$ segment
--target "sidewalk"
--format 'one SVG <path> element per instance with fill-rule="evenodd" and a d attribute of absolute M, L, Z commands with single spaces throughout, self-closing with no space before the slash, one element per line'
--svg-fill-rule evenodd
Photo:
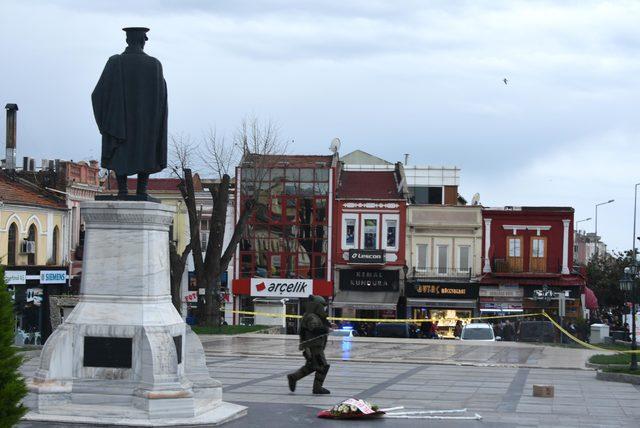
<path fill-rule="evenodd" d="M 366 362 L 393 362 L 512 367 L 574 369 L 585 369 L 585 363 L 590 356 L 601 352 L 583 349 L 515 342 L 480 342 L 445 340 L 379 338 L 352 338 L 347 340 L 337 337 L 329 337 L 326 352 L 327 358 L 334 360 Z M 246 334 L 237 336 L 200 335 L 207 354 L 217 356 L 234 355 L 281 357 L 299 357 L 298 337 L 293 335 Z"/>

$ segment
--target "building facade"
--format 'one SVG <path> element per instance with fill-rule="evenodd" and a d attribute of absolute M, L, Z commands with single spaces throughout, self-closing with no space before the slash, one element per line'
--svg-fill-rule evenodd
<path fill-rule="evenodd" d="M 271 156 L 249 155 L 244 157 L 236 173 L 236 222 L 249 205 L 253 205 L 252 211 L 242 231 L 242 239 L 237 249 L 232 290 L 235 310 L 254 311 L 261 313 L 300 314 L 302 300 L 311 294 L 332 297 L 331 272 L 332 268 L 331 239 L 332 218 L 331 213 L 334 196 L 337 156 L 303 156 L 293 155 Z M 282 325 L 282 318 L 259 316 L 253 317 L 235 316 L 233 323 L 251 323 L 271 325 Z M 288 333 L 297 333 L 297 319 L 287 318 L 285 327 Z"/>
<path fill-rule="evenodd" d="M 456 318 L 466 318 L 477 315 L 478 298 L 478 276 L 481 272 L 482 238 L 482 212 L 480 206 L 412 204 L 407 209 L 407 250 L 409 271 L 405 291 L 407 302 L 407 317 L 415 319 L 425 318 L 438 320 L 438 334 L 445 336 L 453 336 Z"/>
<path fill-rule="evenodd" d="M 559 300 L 565 300 L 566 311 L 563 316 L 577 318 L 581 315 L 581 297 L 585 283 L 584 278 L 573 272 L 573 259 L 572 255 L 574 210 L 568 207 L 505 207 L 483 209 L 483 245 L 482 276 L 479 293 L 479 306 L 481 314 L 535 313 L 543 309 L 557 316 L 561 315 Z"/>
<path fill-rule="evenodd" d="M 68 266 L 65 260 L 65 249 L 69 247 L 68 236 L 69 212 L 64 201 L 51 192 L 43 192 L 36 186 L 18 177 L 10 171 L 0 171 L 0 192 L 3 196 L 0 205 L 0 262 L 5 271 L 5 279 L 14 296 L 17 315 L 17 343 L 42 344 L 51 331 L 49 320 L 49 296 L 67 292 L 69 283 Z"/>
<path fill-rule="evenodd" d="M 406 245 L 406 205 L 407 193 L 401 165 L 397 164 L 390 170 L 367 170 L 359 166 L 353 168 L 347 164 L 339 168 L 335 206 L 333 211 L 334 223 L 333 233 L 334 273 L 334 297 L 331 310 L 335 316 L 365 318 L 395 318 L 399 316 L 397 309 L 405 277 L 406 261 L 405 251 Z"/>

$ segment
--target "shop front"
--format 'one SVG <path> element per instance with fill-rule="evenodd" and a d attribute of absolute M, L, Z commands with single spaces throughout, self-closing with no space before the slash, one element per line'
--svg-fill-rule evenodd
<path fill-rule="evenodd" d="M 407 317 L 414 319 L 427 319 L 438 322 L 437 332 L 440 337 L 453 337 L 457 319 L 472 318 L 476 313 L 478 294 L 478 287 L 476 283 L 464 282 L 456 283 L 452 282 L 420 281 L 406 284 L 405 293 L 407 300 Z"/>
<path fill-rule="evenodd" d="M 566 287 L 552 286 L 529 286 L 523 287 L 523 308 L 525 313 L 541 313 L 543 310 L 553 317 L 557 319 L 561 317 L 566 318 L 577 319 L 581 317 L 581 287 L 577 286 Z"/>
<path fill-rule="evenodd" d="M 543 310 L 554 317 L 579 318 L 581 314 L 581 288 L 579 284 L 562 286 L 556 285 L 549 285 L 544 281 L 536 281 L 529 280 L 511 284 L 493 285 L 481 285 L 479 293 L 479 305 L 482 315 L 504 315 L 541 313 Z"/>
<path fill-rule="evenodd" d="M 28 344 L 42 345 L 51 333 L 51 313 L 50 296 L 69 293 L 69 277 L 67 268 L 58 266 L 20 266 L 5 268 L 5 282 L 13 297 L 16 313 L 16 326 L 15 343 L 19 345 Z M 64 318 L 64 313 L 59 315 Z"/>
<path fill-rule="evenodd" d="M 298 334 L 298 319 L 282 317 L 285 315 L 300 315 L 304 312 L 303 304 L 310 294 L 322 296 L 328 299 L 332 296 L 333 286 L 331 281 L 312 279 L 259 278 L 233 279 L 234 306 L 237 311 L 255 312 L 255 314 L 234 313 L 233 324 L 282 326 L 287 334 Z"/>
<path fill-rule="evenodd" d="M 517 284 L 505 284 L 503 285 L 481 285 L 479 288 L 479 308 L 481 315 L 487 316 L 494 315 L 511 315 L 523 313 L 523 289 Z"/>
<path fill-rule="evenodd" d="M 347 268 L 336 270 L 336 280 L 338 284 L 338 289 L 332 303 L 331 308 L 333 316 L 347 318 L 392 319 L 397 318 L 397 310 L 399 295 L 400 269 L 383 269 Z"/>

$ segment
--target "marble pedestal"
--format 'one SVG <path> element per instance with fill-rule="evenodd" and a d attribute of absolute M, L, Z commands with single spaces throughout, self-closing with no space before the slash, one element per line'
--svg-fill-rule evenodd
<path fill-rule="evenodd" d="M 30 393 L 24 403 L 31 409 L 24 419 L 41 421 L 142 426 L 162 426 L 204 424 L 215 425 L 247 414 L 245 407 L 222 402 L 222 385 L 211 378 L 205 363 L 204 351 L 200 340 L 183 321 L 171 303 L 169 277 L 168 230 L 173 218 L 174 208 L 156 203 L 124 201 L 93 201 L 82 204 L 85 227 L 85 247 L 80 300 L 68 318 L 49 338 L 43 348 L 40 367 L 28 384 Z"/>

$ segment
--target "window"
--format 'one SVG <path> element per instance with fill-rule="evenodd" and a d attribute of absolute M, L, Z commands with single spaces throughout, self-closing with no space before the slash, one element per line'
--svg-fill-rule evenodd
<path fill-rule="evenodd" d="M 546 237 L 531 237 L 531 247 L 530 270 L 532 272 L 546 272 Z"/>
<path fill-rule="evenodd" d="M 395 248 L 397 245 L 397 220 L 386 220 L 387 240 L 387 244 L 386 242 L 387 247 L 390 247 Z"/>
<path fill-rule="evenodd" d="M 356 248 L 356 242 L 355 238 L 357 233 L 357 218 L 344 218 L 343 223 L 344 230 L 343 233 L 343 248 Z"/>
<path fill-rule="evenodd" d="M 411 202 L 415 204 L 430 204 L 443 205 L 443 186 L 421 186 L 419 187 L 409 187 L 410 195 Z"/>
<path fill-rule="evenodd" d="M 397 215 L 383 215 L 384 224 L 385 240 L 385 249 L 395 251 L 398 249 L 399 229 L 398 225 L 399 223 L 399 219 Z"/>
<path fill-rule="evenodd" d="M 58 244 L 59 238 L 59 227 L 55 226 L 53 231 L 53 235 L 51 263 L 55 265 L 58 264 L 58 250 L 59 242 Z"/>
<path fill-rule="evenodd" d="M 37 245 L 37 229 L 35 225 L 36 224 L 32 224 L 29 229 L 28 236 L 27 240 L 30 241 L 34 242 L 34 252 L 28 254 L 28 265 L 36 265 Z"/>
<path fill-rule="evenodd" d="M 521 238 L 519 237 L 509 237 L 508 240 L 508 256 L 511 257 L 521 257 Z"/>
<path fill-rule="evenodd" d="M 509 236 L 507 239 L 507 266 L 509 272 L 523 272 L 522 242 L 522 236 Z"/>
<path fill-rule="evenodd" d="M 459 256 L 458 265 L 459 271 L 465 273 L 470 271 L 470 246 L 459 246 Z"/>
<path fill-rule="evenodd" d="M 448 245 L 438 245 L 437 248 L 437 266 L 438 274 L 446 274 L 448 265 Z"/>
<path fill-rule="evenodd" d="M 363 249 L 377 249 L 378 245 L 377 237 L 378 237 L 378 218 L 366 218 L 366 216 L 363 220 Z"/>
<path fill-rule="evenodd" d="M 9 229 L 8 236 L 8 265 L 11 266 L 16 264 L 17 242 L 18 236 L 18 232 L 16 224 L 12 223 Z"/>
<path fill-rule="evenodd" d="M 426 244 L 417 244 L 417 252 L 416 250 L 417 256 L 417 270 L 425 271 L 427 268 L 428 263 L 427 262 L 427 255 L 428 245 Z"/>
<path fill-rule="evenodd" d="M 545 253 L 544 242 L 545 244 L 544 239 L 540 238 L 533 238 L 532 241 L 532 257 L 537 258 L 543 258 Z"/>

